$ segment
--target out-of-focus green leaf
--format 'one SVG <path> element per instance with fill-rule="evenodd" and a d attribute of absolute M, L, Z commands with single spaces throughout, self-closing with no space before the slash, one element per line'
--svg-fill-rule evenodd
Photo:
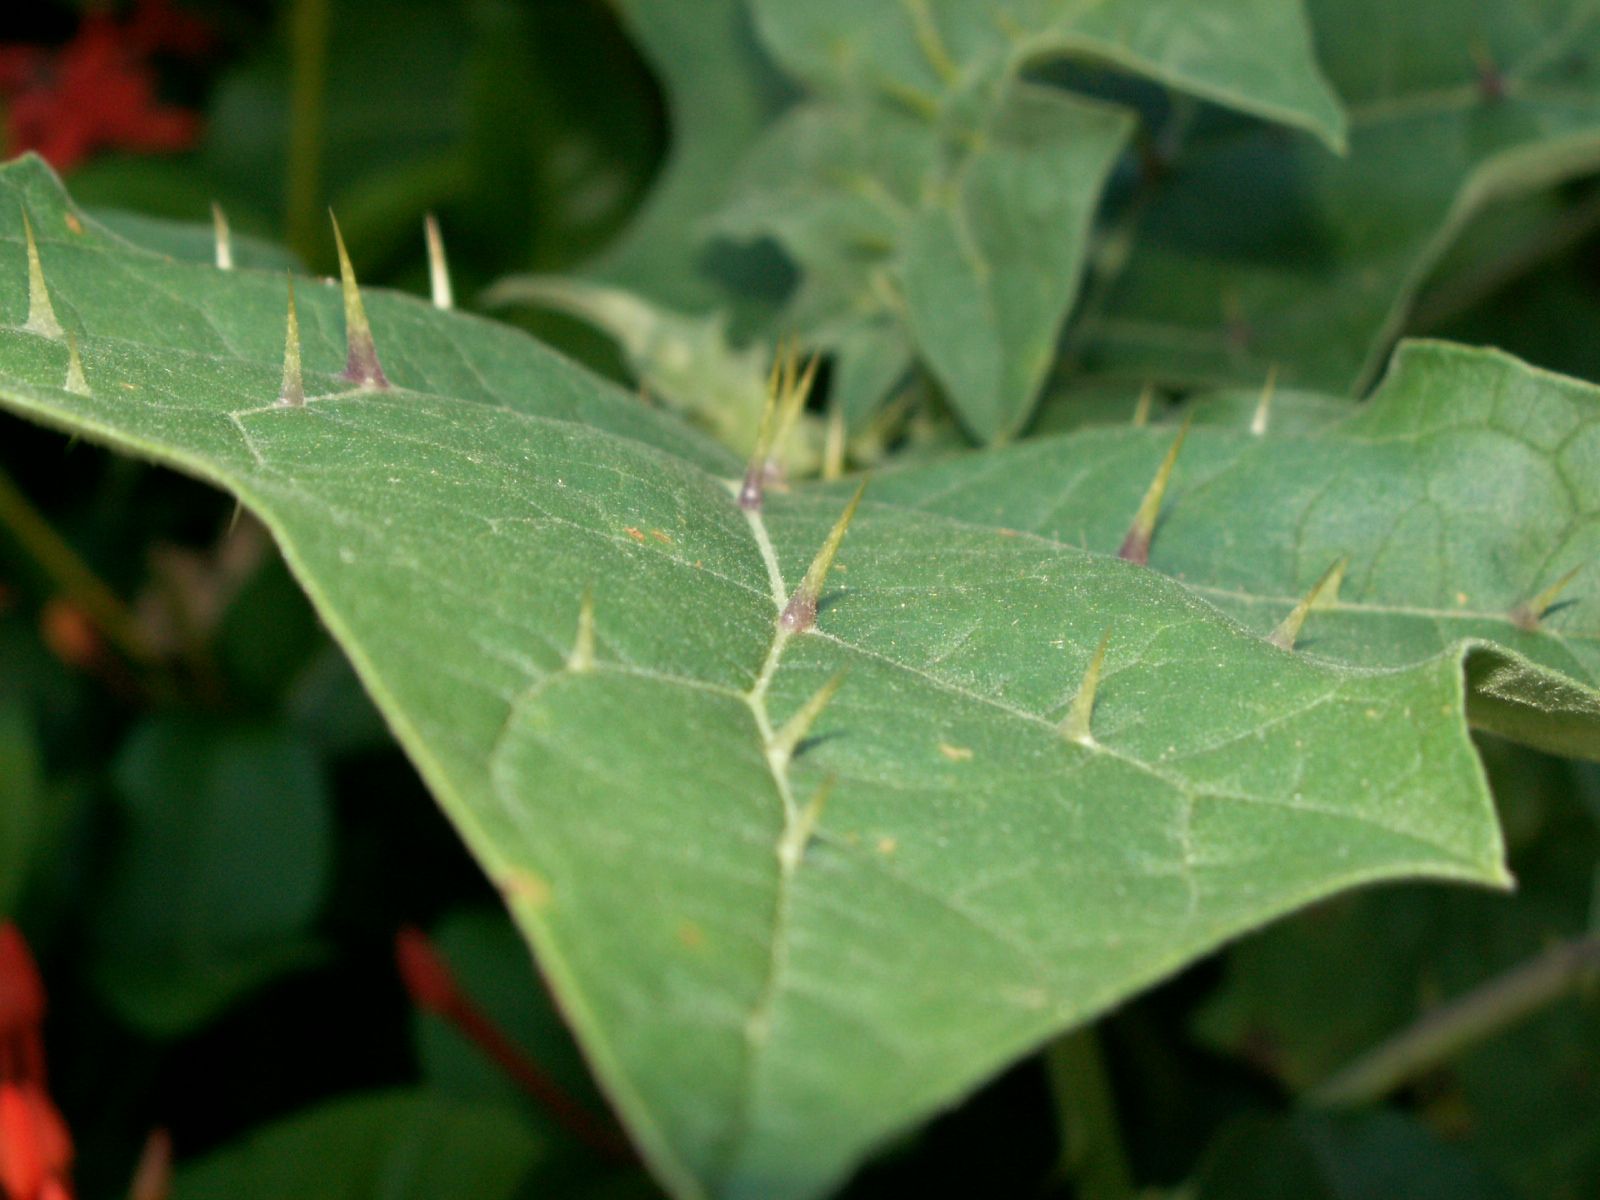
<path fill-rule="evenodd" d="M 1250 1117 L 1234 1121 L 1218 1136 L 1186 1194 L 1197 1200 L 1510 1200 L 1511 1193 L 1469 1157 L 1401 1114 L 1383 1112 L 1339 1118 L 1310 1113 L 1284 1118 Z"/>
<path fill-rule="evenodd" d="M 1086 315 L 1080 337 L 1095 368 L 1178 383 L 1258 383 L 1274 365 L 1285 384 L 1343 391 L 1361 388 L 1377 373 L 1428 270 L 1474 213 L 1495 197 L 1532 190 L 1600 167 L 1600 20 L 1584 0 L 1391 3 L 1387 0 L 1313 0 L 1310 6 L 1323 63 L 1350 108 L 1350 148 L 1346 158 L 1264 126 L 1217 119 L 1198 131 L 1144 196 L 1130 258 L 1102 310 Z"/>
<path fill-rule="evenodd" d="M 490 1103 L 456 1100 L 421 1090 L 371 1093 L 337 1099 L 255 1130 L 240 1141 L 178 1170 L 172 1189 L 172 1200 L 462 1200 L 514 1200 L 544 1154 L 541 1142 L 515 1109 Z"/>
<path fill-rule="evenodd" d="M 123 829 L 98 905 L 95 978 L 124 1020 L 163 1036 L 180 1033 L 211 1018 L 235 998 L 287 969 L 312 961 L 318 954 L 307 929 L 324 899 L 332 850 L 330 815 L 318 761 L 303 741 L 279 728 L 237 726 L 202 718 L 151 717 L 132 732 L 114 768 Z"/>
<path fill-rule="evenodd" d="M 31 715 L 20 694 L 0 696 L 0 918 L 12 914 L 32 865 L 31 855 L 41 817 L 42 783 L 38 747 Z"/>

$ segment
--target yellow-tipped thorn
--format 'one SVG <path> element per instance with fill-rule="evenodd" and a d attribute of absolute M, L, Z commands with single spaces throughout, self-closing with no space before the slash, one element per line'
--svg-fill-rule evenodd
<path fill-rule="evenodd" d="M 1148 426 L 1153 406 L 1155 392 L 1154 385 L 1147 382 L 1143 387 L 1138 397 L 1132 421 L 1134 428 L 1142 428 Z"/>
<path fill-rule="evenodd" d="M 1278 368 L 1274 363 L 1269 369 L 1267 376 L 1249 427 L 1252 434 L 1256 436 L 1262 436 L 1267 432 L 1270 416 L 1270 407 L 1274 397 Z"/>
<path fill-rule="evenodd" d="M 804 740 L 820 714 L 836 693 L 843 682 L 847 671 L 841 670 L 832 676 L 785 724 L 775 735 L 772 747 L 775 754 L 786 762 Z"/>
<path fill-rule="evenodd" d="M 87 381 L 76 339 L 69 333 L 66 337 L 69 357 L 65 381 L 63 385 L 65 390 L 82 396 L 91 396 L 92 392 Z"/>
<path fill-rule="evenodd" d="M 572 649 L 567 660 L 567 668 L 575 674 L 593 670 L 595 658 L 595 645 L 593 597 L 591 589 L 585 589 L 580 602 L 577 629 Z"/>
<path fill-rule="evenodd" d="M 791 818 L 778 844 L 778 856 L 785 873 L 791 872 L 798 867 L 810 842 L 814 835 L 827 801 L 836 782 L 836 776 L 830 774 L 821 784 L 803 808 Z"/>
<path fill-rule="evenodd" d="M 1060 727 L 1062 735 L 1070 740 L 1083 744 L 1093 744 L 1091 721 L 1103 664 L 1111 636 L 1111 629 L 1107 627 L 1086 669 L 1078 690 Z"/>
<path fill-rule="evenodd" d="M 347 362 L 343 377 L 359 386 L 375 389 L 387 388 L 389 383 L 381 366 L 350 258 L 337 221 L 330 210 L 340 269 L 347 337 Z"/>
<path fill-rule="evenodd" d="M 306 400 L 302 371 L 300 338 L 292 275 L 288 279 L 288 292 L 285 343 L 282 378 L 277 404 L 284 407 L 304 407 Z"/>
<path fill-rule="evenodd" d="M 763 503 L 769 453 L 773 441 L 778 417 L 787 350 L 785 340 L 780 338 L 767 379 L 766 397 L 754 447 L 738 496 L 738 503 L 745 511 L 759 511 Z"/>
<path fill-rule="evenodd" d="M 1192 422 L 1192 414 L 1184 422 L 1161 464 L 1137 511 L 1135 519 L 1118 553 L 1122 559 L 1141 564 L 1148 564 L 1151 543 L 1165 493 L 1176 462 Z"/>
<path fill-rule="evenodd" d="M 1293 649 L 1299 634 L 1308 616 L 1314 609 L 1328 607 L 1337 601 L 1339 591 L 1348 563 L 1348 557 L 1341 557 L 1331 565 L 1289 614 L 1268 637 L 1268 641 L 1281 649 L 1288 651 Z"/>
<path fill-rule="evenodd" d="M 25 209 L 22 214 L 28 266 L 28 315 L 23 327 L 28 332 L 54 339 L 60 339 L 64 332 L 54 312 L 44 277 L 41 259 L 31 222 Z"/>
<path fill-rule="evenodd" d="M 453 309 L 453 290 L 439 224 L 434 214 L 430 212 L 425 217 L 424 226 L 429 272 L 431 299 L 435 307 L 444 310 Z"/>
<path fill-rule="evenodd" d="M 792 594 L 780 616 L 779 623 L 782 629 L 792 634 L 807 631 L 814 627 L 823 587 L 837 551 L 853 518 L 868 482 L 863 480 L 830 532 L 799 585 Z"/>
<path fill-rule="evenodd" d="M 215 266 L 222 270 L 232 270 L 234 265 L 229 222 L 219 202 L 213 201 L 211 207 L 215 248 Z"/>
<path fill-rule="evenodd" d="M 1565 590 L 1583 569 L 1583 563 L 1570 570 L 1532 599 L 1515 606 L 1510 613 L 1510 618 L 1517 627 L 1529 632 L 1538 631 L 1543 618 Z"/>

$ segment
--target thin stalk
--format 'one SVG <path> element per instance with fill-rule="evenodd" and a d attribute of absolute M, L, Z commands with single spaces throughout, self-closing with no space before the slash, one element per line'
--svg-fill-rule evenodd
<path fill-rule="evenodd" d="M 321 175 L 325 116 L 325 101 L 329 29 L 329 0 L 292 0 L 289 17 L 289 43 L 291 66 L 290 114 L 287 159 L 286 229 L 289 246 L 305 261 L 312 262 L 320 258 Z"/>
<path fill-rule="evenodd" d="M 1061 1149 L 1055 1175 L 1060 1182 L 1070 1182 L 1077 1200 L 1128 1200 L 1136 1194 L 1121 1138 L 1114 1099 L 1094 1027 L 1086 1026 L 1055 1040 L 1045 1052 L 1046 1067 L 1057 1111 Z"/>
<path fill-rule="evenodd" d="M 159 658 L 126 605 L 75 551 L 15 485 L 8 475 L 0 468 L 0 526 L 6 529 L 25 553 L 29 555 L 58 591 L 75 603 L 128 658 L 138 663 L 150 663 Z"/>
<path fill-rule="evenodd" d="M 1500 1033 L 1600 975 L 1600 933 L 1565 942 L 1491 980 L 1419 1019 L 1411 1026 L 1373 1049 L 1306 1094 L 1306 1103 L 1324 1107 L 1349 1107 L 1376 1101 L 1403 1084 L 1456 1057 L 1486 1039 Z"/>

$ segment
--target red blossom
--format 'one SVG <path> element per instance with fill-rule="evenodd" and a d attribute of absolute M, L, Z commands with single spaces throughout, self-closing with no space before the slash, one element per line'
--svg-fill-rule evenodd
<path fill-rule="evenodd" d="M 73 38 L 55 51 L 27 45 L 0 45 L 0 95 L 7 100 L 6 136 L 11 154 L 33 149 L 61 170 L 68 170 L 99 150 L 118 149 L 139 152 L 169 152 L 192 147 L 200 132 L 199 116 L 185 109 L 160 103 L 156 95 L 156 75 L 149 56 L 158 52 L 195 56 L 210 46 L 210 31 L 196 19 L 175 9 L 168 0 L 140 0 L 132 14 L 122 22 L 100 13 L 87 14 Z"/>
<path fill-rule="evenodd" d="M 69 1170 L 73 1154 L 69 1131 L 46 1089 L 42 1026 L 45 1004 L 44 985 L 24 938 L 12 923 L 0 924 L 0 1195 L 6 1200 L 70 1200 Z"/>

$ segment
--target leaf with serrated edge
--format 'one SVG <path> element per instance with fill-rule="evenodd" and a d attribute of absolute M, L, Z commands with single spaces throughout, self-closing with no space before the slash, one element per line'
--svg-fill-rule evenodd
<path fill-rule="evenodd" d="M 365 304 L 391 389 L 348 388 L 338 288 L 305 280 L 297 286 L 307 404 L 278 408 L 285 288 L 279 275 L 174 263 L 135 250 L 82 219 L 72 233 L 57 184 L 36 159 L 0 171 L 0 403 L 21 414 L 168 464 L 227 488 L 258 513 L 443 807 L 509 903 L 601 1081 L 658 1177 L 679 1197 L 811 1197 L 828 1190 L 881 1139 L 961 1095 L 1002 1064 L 1245 930 L 1335 890 L 1376 878 L 1420 876 L 1505 884 L 1500 835 L 1466 728 L 1459 656 L 1443 653 L 1398 670 L 1359 669 L 1273 648 L 1173 579 L 1109 556 L 874 499 L 864 501 L 828 577 L 814 631 L 780 636 L 778 616 L 844 505 L 825 488 L 797 487 L 747 516 L 733 498 L 742 463 L 513 331 L 381 291 Z M 64 342 L 27 331 L 22 207 L 31 214 L 57 315 L 80 349 L 89 395 L 66 390 Z M 1059 728 L 1108 624 L 1113 630 L 1093 704 L 1091 738 L 1067 739 Z M 843 668 L 849 672 L 790 760 L 772 746 L 778 730 Z M 574 654 L 585 594 L 594 597 L 582 653 Z"/>

